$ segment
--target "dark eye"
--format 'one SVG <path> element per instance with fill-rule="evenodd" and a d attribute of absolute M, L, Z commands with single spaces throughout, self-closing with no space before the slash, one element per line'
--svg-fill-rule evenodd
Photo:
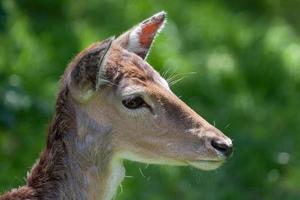
<path fill-rule="evenodd" d="M 136 96 L 138 97 L 132 97 L 122 100 L 122 103 L 126 108 L 131 109 L 137 109 L 143 107 L 145 107 L 147 105 L 144 100 L 140 97 Z"/>

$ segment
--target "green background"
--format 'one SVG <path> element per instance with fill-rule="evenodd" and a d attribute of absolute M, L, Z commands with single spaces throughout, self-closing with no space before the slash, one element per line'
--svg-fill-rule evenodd
<path fill-rule="evenodd" d="M 91 43 L 121 33 L 137 23 L 159 11 L 164 10 L 168 13 L 168 22 L 165 29 L 156 41 L 148 61 L 167 78 L 183 79 L 172 86 L 173 91 L 205 118 L 233 139 L 235 147 L 234 154 L 225 165 L 216 171 L 206 172 L 186 167 L 149 166 L 126 161 L 127 175 L 117 195 L 117 200 L 136 199 L 164 200 L 169 199 L 187 200 L 212 199 L 300 199 L 300 50 L 300 0 L 222 0 L 200 1 L 158 0 L 154 1 L 92 0 L 0 0 L 0 192 L 24 184 L 24 178 L 39 154 L 45 143 L 45 133 L 53 112 L 59 77 L 73 56 Z"/>

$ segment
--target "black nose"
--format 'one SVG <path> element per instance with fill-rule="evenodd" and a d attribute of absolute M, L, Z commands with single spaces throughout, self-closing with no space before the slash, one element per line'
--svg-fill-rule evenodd
<path fill-rule="evenodd" d="M 230 144 L 230 145 L 220 140 L 212 140 L 211 143 L 212 147 L 213 147 L 218 151 L 227 157 L 228 157 L 232 154 L 233 150 L 232 144 Z"/>

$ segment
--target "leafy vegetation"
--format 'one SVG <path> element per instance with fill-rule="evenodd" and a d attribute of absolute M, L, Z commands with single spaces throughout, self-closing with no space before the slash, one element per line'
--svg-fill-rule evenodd
<path fill-rule="evenodd" d="M 168 11 L 168 22 L 165 29 L 155 43 L 148 61 L 168 78 L 183 79 L 171 87 L 176 94 L 205 118 L 234 139 L 235 149 L 233 157 L 221 168 L 212 172 L 205 172 L 185 167 L 149 166 L 126 161 L 127 175 L 117 195 L 117 199 L 149 199 L 153 200 L 174 199 L 273 199 L 300 199 L 300 42 L 299 1 L 261 0 L 248 0 L 244 1 L 232 0 L 189 1 L 169 0 L 162 1 L 152 0 L 137 1 L 121 0 L 92 0 L 82 1 L 60 0 L 1 0 L 0 5 L 0 167 L 0 192 L 24 184 L 24 177 L 39 154 L 45 143 L 45 133 L 53 112 L 59 77 L 72 56 L 91 43 L 118 34 L 144 19 L 161 10 Z"/>

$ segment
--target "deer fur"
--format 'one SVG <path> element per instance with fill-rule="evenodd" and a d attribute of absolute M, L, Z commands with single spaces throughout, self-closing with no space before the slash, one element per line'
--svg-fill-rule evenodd
<path fill-rule="evenodd" d="M 27 176 L 27 180 L 25 186 L 14 189 L 0 197 L 0 200 L 18 200 L 91 199 L 112 200 L 118 186 L 126 174 L 122 163 L 124 159 L 153 164 L 188 165 L 207 170 L 215 169 L 221 165 L 228 155 L 228 151 L 232 146 L 231 140 L 220 131 L 211 125 L 180 100 L 170 89 L 167 83 L 145 60 L 154 39 L 165 23 L 165 12 L 160 12 L 129 30 L 117 38 L 112 38 L 93 44 L 76 56 L 66 69 L 60 83 L 60 89 L 57 97 L 55 113 L 47 135 L 47 143 L 45 148 Z M 145 102 L 142 107 L 130 110 L 121 103 L 124 99 L 138 95 L 143 98 Z"/>

